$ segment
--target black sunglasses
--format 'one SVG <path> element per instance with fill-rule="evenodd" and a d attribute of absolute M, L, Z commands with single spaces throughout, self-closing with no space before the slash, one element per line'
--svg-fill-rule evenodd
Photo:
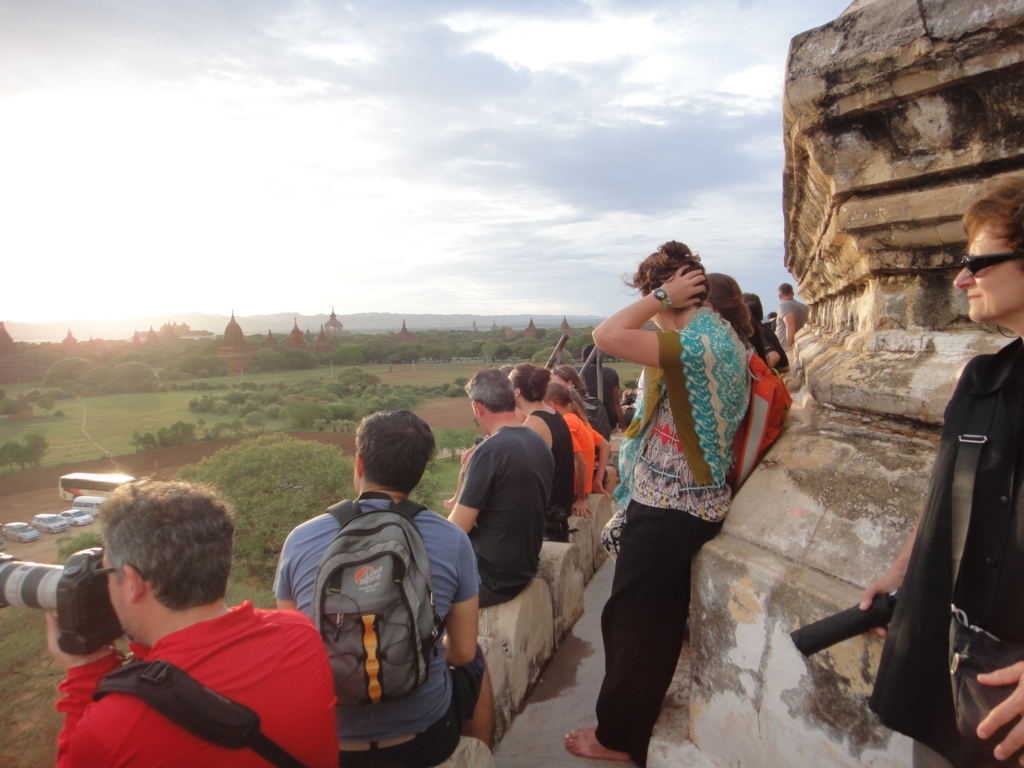
<path fill-rule="evenodd" d="M 997 254 L 975 256 L 963 255 L 961 262 L 962 268 L 968 271 L 971 275 L 975 275 L 983 269 L 1011 260 L 1018 259 L 1024 259 L 1024 254 L 1015 252 L 1009 252 Z"/>

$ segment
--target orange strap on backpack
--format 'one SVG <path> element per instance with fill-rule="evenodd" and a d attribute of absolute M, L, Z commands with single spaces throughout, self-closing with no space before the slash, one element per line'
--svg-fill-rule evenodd
<path fill-rule="evenodd" d="M 786 386 L 777 373 L 754 353 L 748 359 L 748 367 L 752 376 L 750 403 L 747 413 L 740 424 L 733 442 L 734 462 L 727 476 L 728 483 L 735 493 L 753 471 L 772 445 L 785 429 L 793 400 Z"/>

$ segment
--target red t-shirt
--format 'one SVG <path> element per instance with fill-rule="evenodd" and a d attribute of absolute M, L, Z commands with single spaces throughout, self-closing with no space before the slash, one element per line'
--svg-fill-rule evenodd
<path fill-rule="evenodd" d="M 167 661 L 174 664 L 211 689 L 258 712 L 263 733 L 309 768 L 337 766 L 338 746 L 334 709 L 336 700 L 330 666 L 321 640 L 308 617 L 296 611 L 257 611 L 247 600 L 224 616 L 195 624 L 162 638 L 151 648 L 131 643 L 132 650 L 139 659 Z M 96 703 L 90 699 L 101 677 L 119 664 L 113 655 L 69 670 L 58 690 L 68 696 L 57 701 L 56 709 L 66 714 L 64 727 L 58 739 L 58 768 L 115 768 L 119 766 L 179 768 L 266 768 L 267 762 L 250 749 L 232 750 L 212 745 L 168 720 L 139 699 L 126 694 L 109 694 Z"/>

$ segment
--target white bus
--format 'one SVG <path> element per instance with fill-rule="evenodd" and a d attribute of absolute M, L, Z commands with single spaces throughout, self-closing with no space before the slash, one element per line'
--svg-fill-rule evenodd
<path fill-rule="evenodd" d="M 80 496 L 97 496 L 108 497 L 119 485 L 134 481 L 135 477 L 117 474 L 72 473 L 61 477 L 59 483 L 59 495 L 63 499 L 72 501 Z"/>

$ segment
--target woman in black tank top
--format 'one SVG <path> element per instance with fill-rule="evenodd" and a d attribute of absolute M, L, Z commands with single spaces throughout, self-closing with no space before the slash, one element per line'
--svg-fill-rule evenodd
<path fill-rule="evenodd" d="M 516 406 L 526 417 L 523 424 L 539 434 L 551 448 L 555 461 L 555 470 L 549 507 L 556 506 L 567 516 L 573 514 L 573 503 L 575 499 L 574 481 L 575 465 L 571 433 L 562 416 L 542 402 L 550 379 L 550 371 L 530 364 L 520 364 L 515 367 L 509 377 L 515 390 Z M 544 536 L 567 541 L 567 528 L 558 535 Z"/>

